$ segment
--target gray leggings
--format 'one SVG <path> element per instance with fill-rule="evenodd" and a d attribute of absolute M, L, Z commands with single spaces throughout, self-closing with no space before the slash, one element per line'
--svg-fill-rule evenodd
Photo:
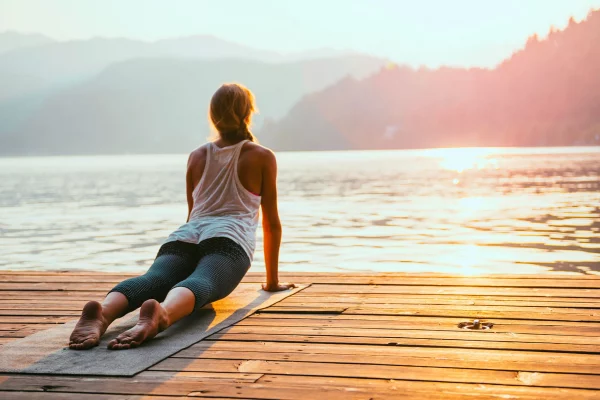
<path fill-rule="evenodd" d="M 185 287 L 192 291 L 195 296 L 195 310 L 209 303 L 223 298 L 230 294 L 238 285 L 250 267 L 250 260 L 242 247 L 230 239 L 221 237 L 207 239 L 197 244 L 176 241 L 165 243 L 160 249 L 154 262 L 150 268 L 144 275 L 128 279 L 115 286 L 110 292 L 119 292 L 126 296 L 129 302 L 128 312 L 137 309 L 145 301 L 149 299 L 163 301 L 170 290 L 176 287 Z"/>

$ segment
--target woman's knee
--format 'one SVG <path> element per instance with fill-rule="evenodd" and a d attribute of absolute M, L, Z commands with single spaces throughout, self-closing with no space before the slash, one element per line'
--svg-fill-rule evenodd
<path fill-rule="evenodd" d="M 197 309 L 212 301 L 211 299 L 213 296 L 214 290 L 214 286 L 212 283 L 198 277 L 190 277 L 177 284 L 172 288 L 183 287 L 189 289 L 193 293 L 195 297 L 195 309 Z"/>
<path fill-rule="evenodd" d="M 126 296 L 130 304 L 130 308 L 134 309 L 140 306 L 142 302 L 151 298 L 162 302 L 172 285 L 172 283 L 165 280 L 160 276 L 146 273 L 147 274 L 125 280 L 116 285 L 110 292 L 118 292 Z"/>

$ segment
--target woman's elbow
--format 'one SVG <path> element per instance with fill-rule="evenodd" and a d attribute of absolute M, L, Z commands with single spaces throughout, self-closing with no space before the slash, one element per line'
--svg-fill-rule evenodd
<path fill-rule="evenodd" d="M 264 231 L 271 233 L 281 233 L 282 231 L 282 226 L 280 222 L 279 221 L 275 221 L 273 222 L 268 222 L 263 224 L 263 227 Z"/>

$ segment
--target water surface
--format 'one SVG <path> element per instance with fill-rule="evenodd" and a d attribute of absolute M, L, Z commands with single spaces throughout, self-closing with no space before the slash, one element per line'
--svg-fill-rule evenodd
<path fill-rule="evenodd" d="M 398 151 L 296 152 L 278 154 L 280 209 L 284 230 L 280 267 L 281 271 L 344 272 L 395 271 L 399 272 L 486 273 L 545 273 L 549 272 L 600 273 L 600 148 L 592 147 L 574 148 L 512 149 L 447 149 Z M 187 155 L 130 155 L 124 156 L 47 157 L 0 158 L 0 268 L 20 270 L 85 269 L 103 271 L 144 271 L 151 263 L 159 246 L 169 233 L 185 221 L 187 209 L 185 194 L 185 170 Z M 252 271 L 264 270 L 261 228 Z"/>

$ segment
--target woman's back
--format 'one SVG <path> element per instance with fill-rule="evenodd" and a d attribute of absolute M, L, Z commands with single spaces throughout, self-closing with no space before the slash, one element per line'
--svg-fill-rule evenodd
<path fill-rule="evenodd" d="M 248 141 L 244 140 L 236 144 L 220 148 L 215 142 L 210 142 L 204 145 L 199 158 L 194 165 L 190 165 L 193 176 L 193 205 L 190 215 L 189 221 L 210 216 L 215 216 L 243 218 L 248 217 L 255 219 L 260 203 L 260 183 L 262 175 L 260 166 L 251 154 L 252 150 L 244 152 L 245 157 L 241 157 L 242 149 Z M 257 186 L 259 190 L 255 192 L 248 190 L 246 186 L 253 188 Z M 241 171 L 247 186 L 242 183 Z"/>
<path fill-rule="evenodd" d="M 214 237 L 226 237 L 238 243 L 252 260 L 255 247 L 260 205 L 264 204 L 262 196 L 262 185 L 265 174 L 269 174 L 269 165 L 275 159 L 271 151 L 257 144 L 244 140 L 232 145 L 228 145 L 220 140 L 203 145 L 190 154 L 187 176 L 189 215 L 188 222 L 180 227 L 169 236 L 166 241 L 179 241 L 195 243 Z M 267 202 L 273 196 L 267 193 Z"/>
<path fill-rule="evenodd" d="M 223 154 L 232 149 L 237 145 L 241 145 L 238 158 L 237 167 L 237 175 L 242 186 L 246 191 L 260 196 L 263 184 L 263 170 L 266 159 L 272 156 L 272 152 L 268 149 L 247 140 L 242 141 L 232 145 L 224 143 L 221 139 L 214 142 L 207 143 L 193 151 L 190 155 L 188 163 L 187 183 L 189 187 L 195 190 L 203 177 L 209 154 L 209 150 L 219 152 L 223 151 Z"/>

